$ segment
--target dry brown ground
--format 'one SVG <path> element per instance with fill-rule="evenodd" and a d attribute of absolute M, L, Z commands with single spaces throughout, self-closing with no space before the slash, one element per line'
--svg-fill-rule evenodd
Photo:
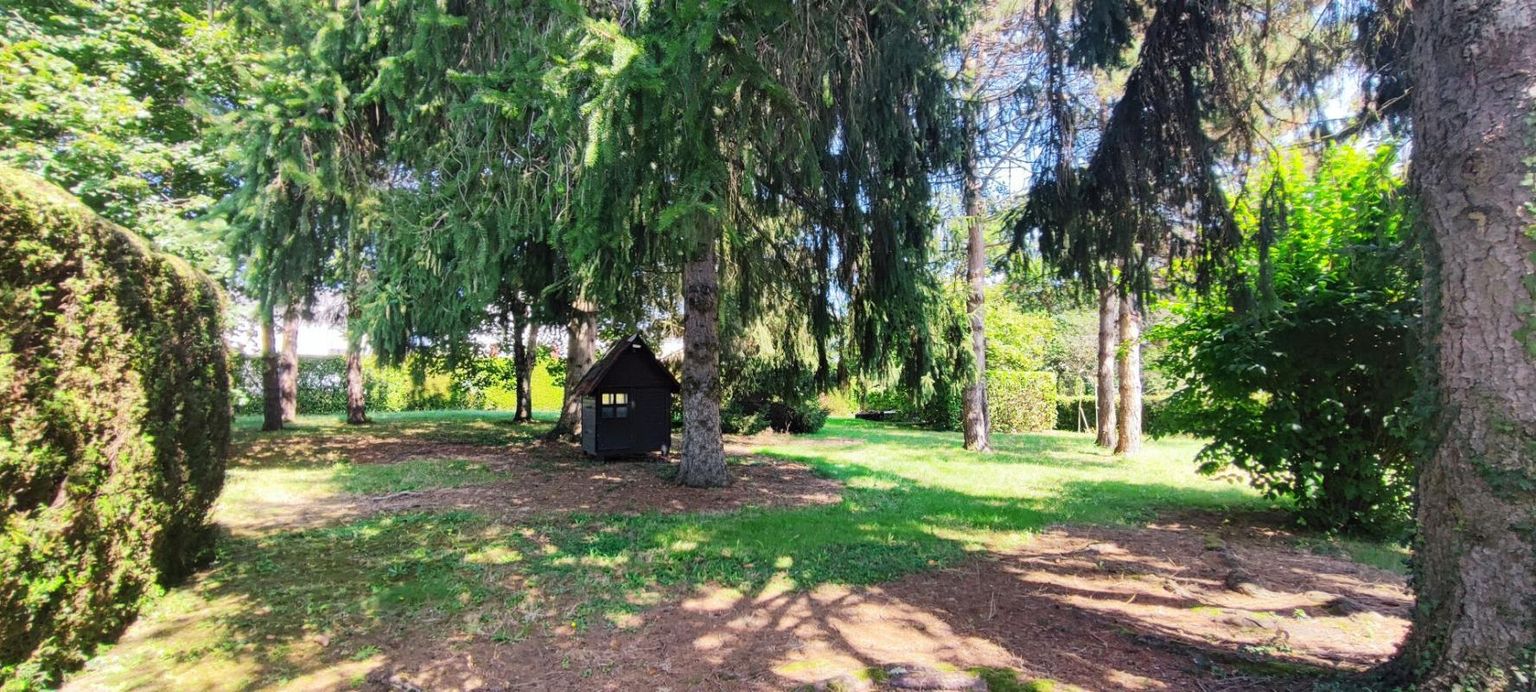
<path fill-rule="evenodd" d="M 1023 679 L 1053 680 L 1080 689 L 1228 690 L 1312 688 L 1312 679 L 1298 670 L 1362 671 L 1386 659 L 1406 632 L 1410 597 L 1400 577 L 1346 560 L 1308 553 L 1268 518 L 1184 514 L 1140 527 L 1056 526 L 1008 552 L 978 553 L 955 567 L 917 574 L 873 587 L 822 586 L 806 592 L 773 584 L 754 594 L 705 585 L 673 594 L 618 627 L 542 628 L 513 643 L 466 636 L 444 639 L 440 629 L 405 623 L 354 636 L 379 652 L 365 660 L 322 665 L 285 686 L 294 689 L 342 689 L 358 684 L 376 690 L 710 690 L 866 687 L 892 669 L 966 670 L 981 667 L 1016 670 Z M 663 478 L 661 461 L 594 464 L 570 446 L 529 443 L 495 446 L 387 435 L 357 434 L 258 441 L 241 450 L 241 466 L 259 466 L 302 455 L 311 464 L 331 459 L 384 464 L 416 458 L 455 458 L 483 462 L 499 476 L 493 484 L 364 498 L 294 494 L 245 497 L 234 532 L 262 533 L 325 524 L 369 513 L 459 507 L 512 522 L 533 512 L 725 512 L 749 506 L 788 506 L 839 501 L 841 487 L 800 464 L 741 455 L 732 488 L 707 494 L 679 488 Z M 1245 594 L 1227 586 L 1235 565 L 1261 587 Z M 299 644 L 320 660 L 326 641 Z M 753 441 L 735 440 L 732 455 L 746 454 Z"/>
<path fill-rule="evenodd" d="M 293 458 L 304 458 L 309 467 L 345 461 L 368 464 L 391 463 L 416 459 L 457 459 L 480 463 L 496 474 L 498 480 L 489 484 L 406 492 L 370 497 L 283 492 L 241 499 L 238 510 L 219 513 L 219 522 L 236 535 L 250 535 L 320 526 L 375 513 L 415 510 L 469 510 L 508 521 L 534 513 L 728 512 L 749 507 L 788 507 L 836 503 L 841 497 L 841 484 L 816 475 L 804 464 L 751 456 L 740 438 L 732 446 L 732 485 L 704 493 L 677 485 L 667 480 L 668 462 L 657 457 L 600 463 L 587 459 L 575 444 L 538 442 L 501 446 L 438 442 L 394 436 L 354 434 L 340 437 L 260 440 L 238 449 L 239 466 L 259 466 Z"/>
<path fill-rule="evenodd" d="M 895 668 L 957 670 L 985 667 L 1014 669 L 1025 679 L 1048 679 L 1089 690 L 1257 690 L 1313 688 L 1302 666 L 1360 672 L 1387 659 L 1406 632 L 1410 597 L 1398 576 L 1347 561 L 1296 550 L 1282 531 L 1225 527 L 1212 516 L 1189 516 L 1140 528 L 1056 527 L 1012 553 L 979 555 L 954 568 L 926 573 L 871 587 L 822 587 L 809 592 L 771 588 L 755 595 L 708 587 L 650 610 L 624 630 L 556 632 L 509 645 L 474 640 L 423 643 L 404 630 L 386 643 L 390 659 L 367 677 L 373 689 L 644 689 L 707 690 L 863 687 L 870 672 Z M 1226 588 L 1229 563 L 1213 548 L 1216 535 L 1263 587 L 1250 595 Z"/>

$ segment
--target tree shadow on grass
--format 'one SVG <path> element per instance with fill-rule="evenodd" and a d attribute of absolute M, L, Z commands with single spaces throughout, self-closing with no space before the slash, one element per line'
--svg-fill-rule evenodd
<path fill-rule="evenodd" d="M 965 493 L 860 465 L 805 459 L 849 485 L 840 504 L 787 510 L 747 510 L 731 514 L 543 515 L 504 521 L 471 512 L 418 512 L 362 518 L 342 525 L 225 540 L 216 566 L 191 586 L 184 612 L 171 607 L 149 617 L 84 680 L 155 687 L 344 686 L 400 675 L 428 688 L 457 688 L 522 679 L 536 687 L 623 686 L 737 687 L 739 682 L 780 687 L 814 680 L 825 672 L 919 660 L 961 666 L 1004 666 L 1093 688 L 1125 686 L 1140 678 L 1179 688 L 1192 679 L 1284 688 L 1297 680 L 1261 663 L 1328 665 L 1327 660 L 1290 654 L 1274 643 L 1265 652 L 1169 624 L 1174 614 L 1211 606 L 1219 587 L 1212 580 L 1179 586 L 1188 569 L 1151 550 L 1129 549 L 1084 557 L 1065 554 L 1041 558 L 1008 539 L 1065 523 L 1134 521 L 1171 507 L 1253 506 L 1252 498 L 1235 490 L 1114 481 L 1069 481 L 1033 497 Z M 1119 609 L 1126 581 L 1134 582 L 1148 613 Z M 1120 529 L 1095 529 L 1077 538 L 1114 543 Z M 1179 538 L 1199 553 L 1200 534 L 1186 531 Z M 1341 567 L 1335 591 L 1350 578 Z"/>
<path fill-rule="evenodd" d="M 290 465 L 327 465 L 345 461 L 357 463 L 383 463 L 417 457 L 435 457 L 494 456 L 509 446 L 532 443 L 546 431 L 546 422 L 513 423 L 509 414 L 494 412 L 465 412 L 459 416 L 439 421 L 423 416 L 381 420 L 367 426 L 348 426 L 329 419 L 315 423 L 310 416 L 297 426 L 277 432 L 237 431 L 233 439 L 232 467 L 260 467 Z"/>

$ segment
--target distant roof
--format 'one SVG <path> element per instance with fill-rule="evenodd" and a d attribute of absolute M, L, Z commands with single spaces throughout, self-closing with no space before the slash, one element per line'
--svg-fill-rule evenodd
<path fill-rule="evenodd" d="M 613 344 L 604 356 L 590 367 L 573 389 L 573 394 L 578 397 L 590 394 L 603 380 L 611 369 L 625 354 L 634 350 L 641 351 L 640 355 L 660 373 L 671 391 L 676 392 L 680 390 L 680 385 L 672 374 L 659 360 L 644 341 L 640 334 L 636 333 Z"/>

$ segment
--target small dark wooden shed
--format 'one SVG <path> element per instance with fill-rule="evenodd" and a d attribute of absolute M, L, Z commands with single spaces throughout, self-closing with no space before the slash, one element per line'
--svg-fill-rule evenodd
<path fill-rule="evenodd" d="M 603 357 L 586 372 L 573 391 L 582 402 L 582 443 L 586 454 L 602 458 L 646 454 L 653 451 L 669 452 L 670 448 L 672 396 L 680 390 L 679 383 L 658 359 L 638 333 L 616 342 Z"/>

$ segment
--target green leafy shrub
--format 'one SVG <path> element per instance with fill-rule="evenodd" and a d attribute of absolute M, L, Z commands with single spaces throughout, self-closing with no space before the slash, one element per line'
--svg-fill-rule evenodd
<path fill-rule="evenodd" d="M 769 420 L 765 411 L 732 400 L 721 407 L 721 424 L 722 432 L 729 434 L 754 435 L 769 428 Z"/>
<path fill-rule="evenodd" d="M 153 251 L 138 237 L 96 216 L 67 193 L 28 174 L 0 168 L 0 570 L 0 683 L 48 685 L 98 643 L 117 635 L 157 584 L 185 576 L 209 550 L 211 539 L 205 516 L 223 484 L 230 425 L 229 379 L 221 326 L 222 298 L 217 286 L 180 260 Z"/>
<path fill-rule="evenodd" d="M 814 433 L 822 428 L 831 411 L 820 404 L 818 399 L 788 404 L 775 402 L 768 409 L 769 426 L 776 431 L 794 434 L 803 434 Z"/>
<path fill-rule="evenodd" d="M 994 370 L 988 373 L 987 382 L 988 410 L 992 431 L 999 433 L 1016 433 L 1049 430 L 1055 427 L 1057 415 L 1056 407 L 1057 387 L 1055 372 L 1046 371 Z"/>
<path fill-rule="evenodd" d="M 721 370 L 727 374 L 723 387 L 722 431 L 735 434 L 754 434 L 766 429 L 797 434 L 809 433 L 821 429 L 830 411 L 821 405 L 812 374 L 794 364 L 776 360 L 734 357 L 725 359 Z"/>
<path fill-rule="evenodd" d="M 1419 265 L 1398 192 L 1402 182 L 1392 173 L 1396 151 L 1384 147 L 1373 154 L 1340 147 L 1327 152 L 1312 175 L 1299 157 L 1276 162 L 1237 214 L 1248 235 L 1273 234 L 1267 260 L 1252 250 L 1242 259 L 1235 283 L 1246 288 L 1248 298 L 1235 309 L 1226 303 L 1192 300 L 1177 308 L 1178 321 L 1157 334 L 1169 343 L 1160 366 L 1184 382 L 1169 402 L 1170 427 L 1212 439 L 1199 456 L 1202 471 L 1213 474 L 1231 466 L 1249 474 L 1266 495 L 1293 497 L 1302 522 L 1320 528 L 1381 535 L 1394 535 L 1408 523 L 1412 488 L 1411 452 L 1407 430 L 1414 418 L 1410 408 L 1421 310 Z M 1281 211 L 1261 225 L 1259 203 Z"/>

